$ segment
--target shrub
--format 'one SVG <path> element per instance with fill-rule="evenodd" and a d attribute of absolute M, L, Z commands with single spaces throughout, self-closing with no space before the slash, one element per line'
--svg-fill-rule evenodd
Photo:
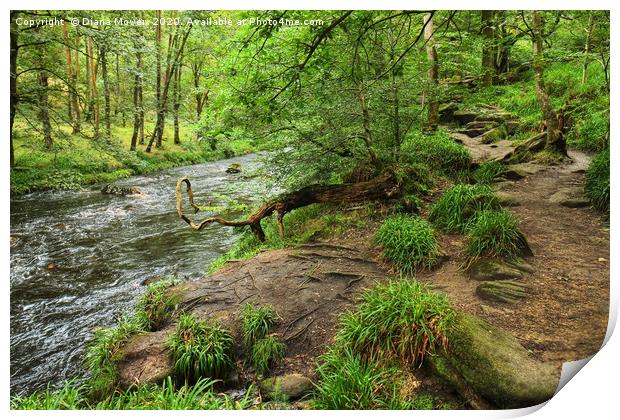
<path fill-rule="evenodd" d="M 608 149 L 594 156 L 586 174 L 585 193 L 595 207 L 601 211 L 609 212 L 610 204 L 610 150 Z"/>
<path fill-rule="evenodd" d="M 398 279 L 377 286 L 365 292 L 361 298 L 362 303 L 355 312 L 347 312 L 342 318 L 342 329 L 336 334 L 336 342 L 343 347 L 352 349 L 355 354 L 363 355 L 364 360 L 385 361 L 393 357 L 406 364 L 421 363 L 427 353 L 433 351 L 437 343 L 443 347 L 447 346 L 447 332 L 454 323 L 455 315 L 445 295 L 428 291 L 426 287 L 414 280 Z"/>
<path fill-rule="evenodd" d="M 481 184 L 490 184 L 498 178 L 504 174 L 505 170 L 504 165 L 499 162 L 495 161 L 490 161 L 484 163 L 480 165 L 478 169 L 474 172 L 473 176 L 475 181 Z"/>
<path fill-rule="evenodd" d="M 476 212 L 484 210 L 497 210 L 501 208 L 498 199 L 493 192 L 488 186 L 459 184 L 454 186 L 447 190 L 439 200 L 430 208 L 429 219 L 437 226 L 449 232 L 463 232 L 469 220 Z"/>
<path fill-rule="evenodd" d="M 395 215 L 387 218 L 378 230 L 375 239 L 383 248 L 383 255 L 395 264 L 401 273 L 406 274 L 412 273 L 418 267 L 430 268 L 436 263 L 440 254 L 440 250 L 433 227 L 426 221 L 420 218 L 403 215 Z"/>
<path fill-rule="evenodd" d="M 243 310 L 241 317 L 241 326 L 243 339 L 246 346 L 250 348 L 259 340 L 266 337 L 271 327 L 274 323 L 277 317 L 276 313 L 272 306 L 268 305 L 260 307 L 255 307 L 250 303 L 248 303 Z"/>
<path fill-rule="evenodd" d="M 527 247 L 527 243 L 518 226 L 518 221 L 515 216 L 504 210 L 499 211 L 482 211 L 476 214 L 474 218 L 468 226 L 466 230 L 466 253 L 470 258 L 474 258 L 482 256 L 505 258 L 512 258 L 516 257 Z"/>
<path fill-rule="evenodd" d="M 256 341 L 251 348 L 251 361 L 258 374 L 265 375 L 268 373 L 273 364 L 284 357 L 285 345 L 279 341 L 278 337 L 272 334 Z"/>
<path fill-rule="evenodd" d="M 428 165 L 432 170 L 450 175 L 469 168 L 471 164 L 471 157 L 465 147 L 453 140 L 445 130 L 438 130 L 432 135 L 425 135 L 420 131 L 414 131 L 404 142 L 402 146 L 402 152 L 410 163 L 415 163 Z"/>
<path fill-rule="evenodd" d="M 174 370 L 188 380 L 197 380 L 202 377 L 221 378 L 234 366 L 231 356 L 233 345 L 233 339 L 229 332 L 218 326 L 196 319 L 191 315 L 184 314 L 180 316 L 176 331 L 167 343 L 174 362 Z"/>

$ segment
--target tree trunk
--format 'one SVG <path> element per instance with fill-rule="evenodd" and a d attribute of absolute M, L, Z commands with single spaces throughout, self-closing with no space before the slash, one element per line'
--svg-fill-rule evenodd
<path fill-rule="evenodd" d="M 10 168 L 13 169 L 15 165 L 13 139 L 13 130 L 14 122 L 18 100 L 17 91 L 17 71 L 18 41 L 19 35 L 17 25 L 15 21 L 13 13 L 11 13 L 10 34 Z"/>
<path fill-rule="evenodd" d="M 158 131 L 160 128 L 160 124 L 164 125 L 163 122 L 160 123 L 162 105 L 161 94 L 161 26 L 157 24 L 156 29 L 156 95 L 157 117 L 156 125 L 148 145 L 147 144 L 146 152 L 149 153 L 151 152 L 153 143 L 158 136 Z M 157 13 L 158 23 L 161 19 L 161 11 L 159 9 Z M 163 125 L 161 130 L 163 131 Z"/>
<path fill-rule="evenodd" d="M 94 54 L 94 50 L 92 38 L 88 37 L 88 41 L 90 61 L 91 89 L 91 104 L 94 121 L 94 137 L 96 140 L 99 136 L 100 120 L 99 104 L 96 79 L 97 75 Z"/>
<path fill-rule="evenodd" d="M 91 58 L 89 46 L 89 40 L 87 36 L 84 41 L 86 54 L 85 55 L 85 81 L 86 87 L 85 120 L 89 122 L 92 121 L 94 114 L 94 105 L 92 100 L 92 96 L 91 69 L 91 64 L 90 62 Z"/>
<path fill-rule="evenodd" d="M 218 216 L 208 218 L 197 224 L 191 221 L 184 213 L 182 207 L 182 185 L 186 184 L 190 204 L 197 213 L 201 208 L 193 202 L 193 193 L 189 179 L 185 177 L 178 180 L 176 190 L 176 203 L 177 215 L 196 230 L 200 230 L 214 223 L 229 226 L 250 226 L 252 231 L 260 241 L 265 241 L 265 234 L 261 226 L 261 220 L 277 211 L 279 232 L 280 236 L 284 236 L 283 216 L 292 210 L 315 203 L 344 203 L 397 198 L 400 194 L 400 186 L 393 174 L 388 173 L 364 182 L 335 185 L 312 185 L 282 196 L 280 199 L 266 203 L 245 220 L 235 221 L 226 220 Z"/>
<path fill-rule="evenodd" d="M 585 84 L 587 81 L 587 71 L 588 65 L 590 60 L 588 56 L 590 52 L 591 43 L 591 39 L 594 26 L 594 12 L 589 10 L 589 15 L 586 39 L 584 51 L 584 58 L 582 70 L 582 84 Z"/>
<path fill-rule="evenodd" d="M 482 57 L 483 83 L 485 86 L 489 86 L 493 84 L 493 80 L 496 71 L 495 66 L 496 49 L 495 44 L 495 35 L 494 22 L 493 22 L 495 11 L 491 10 L 481 10 L 481 23 L 483 40 Z"/>
<path fill-rule="evenodd" d="M 106 142 L 109 143 L 111 142 L 111 116 L 110 93 L 108 76 L 107 67 L 107 60 L 106 51 L 103 45 L 100 49 L 100 53 L 99 55 L 102 68 L 102 75 L 104 90 L 104 97 L 105 105 L 104 114 L 106 133 Z"/>
<path fill-rule="evenodd" d="M 430 99 L 429 102 L 427 125 L 431 130 L 435 130 L 437 127 L 439 119 L 439 102 L 437 99 L 437 90 L 439 74 L 438 73 L 438 63 L 437 54 L 433 37 L 433 31 L 434 33 L 432 14 L 428 14 L 424 15 L 424 37 L 426 44 L 427 57 L 429 64 L 428 76 L 430 88 L 428 94 Z"/>
<path fill-rule="evenodd" d="M 144 113 L 143 90 L 143 79 L 141 75 L 140 80 L 139 89 L 138 93 L 139 107 L 140 130 L 139 135 L 139 144 L 143 145 L 145 144 L 144 125 Z"/>
<path fill-rule="evenodd" d="M 73 109 L 72 111 L 73 101 L 73 91 L 75 88 L 75 84 L 73 81 L 73 74 L 72 57 L 66 21 L 63 19 L 62 27 L 66 61 L 67 67 L 67 79 L 68 83 L 67 96 L 67 112 L 69 123 L 74 127 Z"/>
<path fill-rule="evenodd" d="M 562 123 L 559 115 L 553 108 L 545 85 L 544 78 L 543 45 L 543 26 L 541 16 L 539 11 L 532 11 L 533 66 L 536 86 L 536 94 L 547 128 L 547 137 L 545 145 L 545 150 L 552 153 L 566 156 L 566 142 L 564 136 Z"/>
<path fill-rule="evenodd" d="M 77 88 L 79 84 L 79 53 L 80 39 L 78 35 L 76 44 L 75 59 L 73 69 L 73 93 L 72 97 L 73 101 L 74 121 L 73 130 L 73 134 L 78 134 L 81 130 L 81 113 L 79 101 L 79 94 Z"/>
<path fill-rule="evenodd" d="M 134 111 L 134 125 L 130 148 L 131 152 L 136 150 L 136 145 L 141 126 L 140 113 L 141 113 L 140 104 L 141 66 L 141 52 L 137 52 L 136 56 L 137 58 L 136 71 L 134 79 L 133 99 Z"/>
<path fill-rule="evenodd" d="M 180 144 L 179 121 L 180 97 L 180 85 L 182 66 L 182 55 L 179 62 L 176 66 L 176 70 L 173 75 L 174 79 L 173 94 L 173 107 L 174 129 L 174 144 Z"/>
<path fill-rule="evenodd" d="M 51 149 L 53 145 L 52 131 L 49 116 L 48 86 L 48 78 L 47 71 L 41 69 L 38 73 L 38 94 L 39 118 L 42 125 L 42 130 L 44 138 L 44 143 L 46 148 Z"/>

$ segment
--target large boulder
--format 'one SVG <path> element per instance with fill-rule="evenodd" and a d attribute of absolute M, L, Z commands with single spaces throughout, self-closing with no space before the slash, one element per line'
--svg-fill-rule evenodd
<path fill-rule="evenodd" d="M 428 363 L 439 376 L 452 385 L 469 400 L 471 394 L 477 395 L 501 408 L 518 408 L 536 405 L 549 400 L 554 394 L 558 386 L 560 371 L 560 367 L 534 360 L 525 348 L 509 333 L 493 326 L 478 318 L 470 315 L 460 314 L 456 325 L 449 334 L 449 349 L 428 357 Z"/>

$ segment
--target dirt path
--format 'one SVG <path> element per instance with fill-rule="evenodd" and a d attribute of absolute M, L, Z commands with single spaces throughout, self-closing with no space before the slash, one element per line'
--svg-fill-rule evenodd
<path fill-rule="evenodd" d="M 419 279 L 447 293 L 455 307 L 480 316 L 488 321 L 509 331 L 534 355 L 544 361 L 561 362 L 576 360 L 590 356 L 599 349 L 606 332 L 609 303 L 609 230 L 597 212 L 591 208 L 569 208 L 550 202 L 549 198 L 560 190 L 567 189 L 574 194 L 582 189 L 585 171 L 590 159 L 583 153 L 571 151 L 572 163 L 545 169 L 516 182 L 503 184 L 500 189 L 515 198 L 521 204 L 508 209 L 520 218 L 520 225 L 534 253 L 534 257 L 529 261 L 535 269 L 534 273 L 526 275 L 523 280 L 528 286 L 528 297 L 516 304 L 493 303 L 477 297 L 475 291 L 478 281 L 469 279 L 460 268 L 463 263 L 463 236 L 443 235 L 441 243 L 452 259 L 438 270 L 418 275 Z"/>

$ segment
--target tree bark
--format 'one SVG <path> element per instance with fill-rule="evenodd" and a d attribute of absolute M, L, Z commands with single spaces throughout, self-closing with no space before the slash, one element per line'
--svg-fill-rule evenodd
<path fill-rule="evenodd" d="M 100 120 L 99 104 L 96 79 L 97 75 L 94 54 L 94 48 L 92 38 L 88 37 L 88 48 L 90 59 L 91 93 L 91 97 L 90 106 L 92 110 L 94 121 L 94 137 L 96 140 L 99 136 Z"/>
<path fill-rule="evenodd" d="M 104 99 L 105 103 L 104 114 L 106 133 L 106 142 L 109 143 L 111 142 L 111 111 L 110 96 L 109 79 L 107 69 L 107 59 L 105 46 L 101 46 L 99 55 L 102 68 L 102 76 L 104 88 Z"/>
<path fill-rule="evenodd" d="M 81 130 L 81 113 L 79 101 L 79 94 L 77 89 L 79 82 L 79 53 L 80 39 L 78 35 L 76 44 L 75 59 L 73 69 L 73 76 L 72 80 L 73 86 L 73 93 L 72 97 L 73 105 L 74 117 L 73 134 L 78 134 Z"/>
<path fill-rule="evenodd" d="M 591 39 L 594 26 L 594 12 L 589 10 L 588 26 L 586 30 L 587 32 L 584 51 L 584 58 L 582 70 L 582 84 L 585 84 L 587 81 L 587 71 L 588 65 L 590 60 L 588 56 L 590 52 L 591 43 Z"/>
<path fill-rule="evenodd" d="M 10 168 L 13 169 L 15 165 L 13 139 L 13 130 L 14 122 L 18 100 L 17 91 L 17 67 L 18 45 L 19 33 L 15 19 L 15 15 L 13 11 L 11 14 L 10 33 Z"/>
<path fill-rule="evenodd" d="M 194 203 L 190 180 L 186 177 L 180 178 L 177 183 L 176 192 L 176 205 L 177 215 L 195 230 L 200 230 L 214 223 L 226 226 L 250 226 L 252 231 L 260 241 L 265 241 L 265 234 L 261 225 L 261 220 L 277 212 L 277 217 L 280 237 L 284 235 L 283 217 L 287 213 L 295 209 L 315 203 L 344 203 L 397 198 L 400 194 L 400 186 L 392 173 L 387 173 L 370 180 L 357 183 L 334 185 L 312 185 L 291 193 L 287 194 L 276 200 L 266 203 L 245 220 L 231 221 L 216 216 L 205 219 L 198 223 L 194 223 L 182 210 L 182 188 L 184 183 L 189 197 L 189 203 L 197 213 L 201 208 Z"/>
<path fill-rule="evenodd" d="M 173 94 L 173 107 L 174 129 L 174 144 L 180 144 L 179 121 L 180 97 L 180 91 L 181 87 L 180 85 L 182 66 L 182 54 L 180 58 L 173 75 L 174 79 Z"/>
<path fill-rule="evenodd" d="M 67 97 L 67 113 L 70 125 L 71 124 L 74 128 L 73 98 L 73 91 L 75 87 L 75 83 L 73 81 L 73 74 L 72 57 L 66 21 L 63 19 L 62 27 L 66 61 L 67 67 L 67 78 L 68 82 Z M 75 133 L 75 127 L 74 130 Z"/>
<path fill-rule="evenodd" d="M 140 117 L 141 111 L 140 99 L 141 79 L 141 58 L 142 54 L 139 50 L 136 54 L 137 61 L 136 66 L 136 70 L 134 78 L 133 100 L 134 110 L 134 124 L 133 131 L 130 148 L 131 151 L 135 151 L 141 126 L 141 121 Z"/>
<path fill-rule="evenodd" d="M 430 99 L 427 117 L 427 122 L 428 126 L 431 130 L 435 130 L 437 127 L 439 119 L 439 102 L 437 99 L 437 92 L 436 92 L 439 81 L 437 53 L 433 36 L 434 29 L 433 24 L 432 14 L 424 14 L 423 20 L 424 24 L 424 37 L 426 45 L 426 51 L 429 64 L 428 76 L 430 88 L 428 94 Z"/>
<path fill-rule="evenodd" d="M 566 143 L 563 131 L 563 124 L 561 120 L 561 116 L 553 109 L 544 81 L 543 41 L 543 26 L 541 16 L 539 11 L 532 11 L 532 18 L 533 65 L 536 87 L 536 94 L 547 128 L 547 137 L 545 145 L 545 150 L 549 152 L 566 156 Z"/>
<path fill-rule="evenodd" d="M 481 10 L 481 23 L 483 40 L 482 57 L 483 83 L 485 86 L 489 86 L 493 84 L 493 80 L 496 71 L 495 66 L 496 47 L 495 46 L 495 35 L 494 22 L 493 22 L 495 11 L 491 10 Z"/>
<path fill-rule="evenodd" d="M 48 78 L 47 71 L 41 69 L 38 73 L 38 94 L 39 118 L 42 125 L 42 130 L 44 138 L 44 143 L 46 148 L 51 149 L 53 145 L 52 131 L 49 116 L 48 86 Z"/>

